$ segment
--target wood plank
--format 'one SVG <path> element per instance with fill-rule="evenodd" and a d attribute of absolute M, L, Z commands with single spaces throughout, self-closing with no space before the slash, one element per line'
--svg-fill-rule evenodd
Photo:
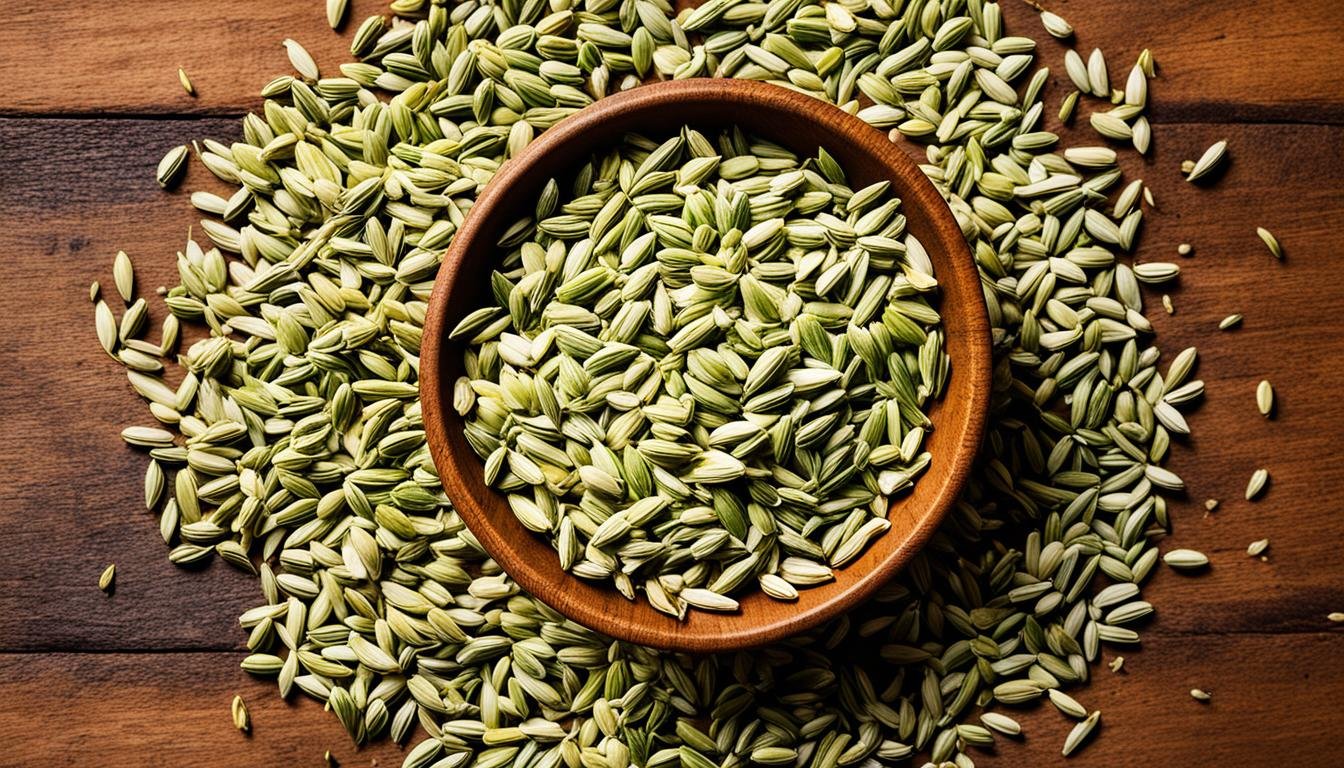
<path fill-rule="evenodd" d="M 110 287 L 111 256 L 122 247 L 135 257 L 142 292 L 173 278 L 172 255 L 197 218 L 182 191 L 164 195 L 151 178 L 162 149 L 193 135 L 229 136 L 233 120 L 162 121 L 0 120 L 0 198 L 12 222 L 0 235 L 0 299 L 26 311 L 1 313 L 0 417 L 8 436 L 0 451 L 0 649 L 13 650 L 236 648 L 242 639 L 234 618 L 258 599 L 254 581 L 217 564 L 201 573 L 183 573 L 166 562 L 153 519 L 140 508 L 144 456 L 122 444 L 116 434 L 126 423 L 151 423 L 148 414 L 95 342 L 85 291 L 94 277 Z M 1320 460 L 1334 453 L 1344 405 L 1336 395 L 1344 385 L 1344 304 L 1330 243 L 1344 200 L 1318 180 L 1344 177 L 1344 128 L 1268 125 L 1246 126 L 1184 125 L 1159 128 L 1155 156 L 1138 171 L 1154 184 L 1160 210 L 1147 223 L 1142 258 L 1180 260 L 1186 275 L 1170 319 L 1152 303 L 1162 346 L 1170 354 L 1192 343 L 1204 348 L 1200 376 L 1208 383 L 1208 403 L 1195 414 L 1192 450 L 1177 449 L 1171 466 L 1188 480 L 1190 501 L 1175 504 L 1173 545 L 1204 549 L 1215 561 L 1211 572 L 1197 579 L 1161 571 L 1146 592 L 1163 614 L 1156 633 L 1320 629 L 1328 611 L 1344 609 L 1344 580 L 1337 551 L 1344 524 L 1334 500 L 1344 495 L 1344 464 Z M 1226 175 L 1213 190 L 1193 187 L 1177 178 L 1176 163 L 1220 136 L 1232 140 L 1233 159 Z M 1254 386 L 1262 376 L 1274 381 L 1279 393 L 1279 415 L 1268 423 L 1254 411 Z M 1251 470 L 1264 464 L 1274 477 L 1265 499 L 1254 504 L 1238 501 Z M 1273 261 L 1253 232 L 1258 223 L 1277 231 L 1288 255 L 1283 265 Z M 118 591 L 111 599 L 96 590 L 97 575 L 109 561 L 119 564 Z M 1218 319 L 1235 310 L 1247 314 L 1243 329 L 1225 334 L 1215 330 Z M 1248 542 L 1271 538 L 1268 564 L 1245 556 Z M 1174 255 L 1177 242 L 1193 242 L 1196 255 L 1183 261 Z M 1208 496 L 1225 500 L 1217 513 L 1205 517 L 1201 501 Z M 183 189 L 212 179 L 197 165 Z M 1264 192 L 1264 179 L 1276 179 L 1274 194 Z"/>
<path fill-rule="evenodd" d="M 0 0 L 0 12 L 8 21 L 0 27 L 0 49 L 6 51 L 11 82 L 25 84 L 0 96 L 0 114 L 233 114 L 257 107 L 260 86 L 289 67 L 280 40 L 292 36 L 308 48 L 326 73 L 350 58 L 347 41 L 355 26 L 370 14 L 386 12 L 385 2 L 356 0 L 342 35 L 327 28 L 321 3 L 280 3 L 258 0 L 224 3 L 202 0 L 149 4 L 133 0 L 113 0 L 91 7 L 69 1 L 33 5 L 16 0 Z M 1070 19 L 1078 30 L 1075 42 L 1084 53 L 1100 46 L 1107 54 L 1113 80 L 1122 83 L 1140 49 L 1152 48 L 1163 76 L 1153 84 L 1154 120 L 1344 122 L 1344 71 L 1324 64 L 1334 58 L 1340 26 L 1336 5 L 1328 0 L 1229 0 L 1217 3 L 1193 3 L 1171 0 L 1141 5 L 1060 0 L 1046 4 Z M 1007 0 L 1001 4 L 1008 31 L 1042 40 L 1042 62 L 1062 76 L 1064 45 L 1048 38 L 1027 3 Z M 175 69 L 184 65 L 200 95 L 193 100 L 178 85 Z"/>
<path fill-rule="evenodd" d="M 107 768 L 155 768 L 159 766 L 318 765 L 327 749 L 345 766 L 400 766 L 404 751 L 386 740 L 356 751 L 335 720 L 315 702 L 297 694 L 291 704 L 280 700 L 272 682 L 253 679 L 236 668 L 240 653 L 177 653 L 173 654 L 37 654 L 0 656 L 0 683 L 8 694 L 0 700 L 0 737 L 7 746 L 0 764 L 18 766 L 98 764 Z M 1196 642 L 1164 641 L 1126 655 L 1125 672 L 1115 675 L 1104 668 L 1078 697 L 1087 708 L 1102 710 L 1102 724 L 1091 743 L 1068 762 L 1077 766 L 1193 765 L 1232 768 L 1278 765 L 1339 765 L 1344 757 L 1338 737 L 1344 723 L 1336 698 L 1344 683 L 1344 631 L 1279 637 L 1266 635 L 1208 636 Z M 1023 723 L 1026 734 L 1021 740 L 999 738 L 997 750 L 972 752 L 977 765 L 996 768 L 1061 764 L 1060 747 L 1072 724 L 1047 704 L 1003 710 Z M 245 699 L 252 717 L 253 735 L 244 736 L 232 727 L 228 708 L 235 692 Z M 1196 703 L 1187 692 L 1197 686 L 1213 693 L 1208 704 Z"/>

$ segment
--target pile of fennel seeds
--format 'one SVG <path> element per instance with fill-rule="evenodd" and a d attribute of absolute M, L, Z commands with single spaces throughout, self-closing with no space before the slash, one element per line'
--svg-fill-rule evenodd
<path fill-rule="evenodd" d="M 429 735 L 408 752 L 407 766 L 816 765 L 873 765 L 924 752 L 936 763 L 973 764 L 973 750 L 1020 729 L 1002 710 L 1086 683 L 1102 650 L 1138 643 L 1134 625 L 1152 610 L 1139 594 L 1158 557 L 1151 537 L 1168 525 L 1164 492 L 1180 492 L 1181 479 L 1161 468 L 1172 439 L 1188 431 L 1180 407 L 1200 396 L 1193 349 L 1161 362 L 1137 285 L 1174 279 L 1175 265 L 1129 262 L 1148 192 L 1139 180 L 1122 187 L 1111 146 L 1058 149 L 1059 137 L 1041 129 L 1046 79 L 1030 38 L 1005 35 L 996 3 L 710 3 L 676 14 L 660 2 L 432 5 L 410 1 L 395 6 L 404 18 L 371 17 L 357 28 L 352 49 L 360 60 L 323 79 L 290 47 L 300 73 L 268 83 L 264 111 L 243 120 L 243 142 L 203 142 L 197 158 L 240 191 L 228 197 L 193 193 L 213 247 L 186 246 L 161 343 L 144 342 L 145 306 L 133 302 L 119 321 L 104 302 L 95 304 L 99 342 L 121 360 L 161 426 L 130 428 L 125 437 L 151 451 L 145 496 L 178 563 L 220 558 L 260 577 L 265 602 L 241 617 L 252 650 L 243 667 L 326 702 L 355 739 L 407 739 L 418 722 Z M 474 197 L 505 156 L 591 99 L 649 78 L 717 75 L 769 80 L 819 95 L 898 135 L 929 145 L 926 172 L 947 196 L 979 264 L 994 333 L 996 370 L 991 419 L 981 461 L 960 503 L 920 557 L 872 603 L 828 626 L 757 652 L 693 658 L 612 642 L 567 621 L 523 593 L 487 559 L 444 500 L 423 440 L 415 383 L 425 303 L 439 256 Z M 209 327 L 210 336 L 178 355 L 189 373 L 174 389 L 158 373 L 176 350 L 177 318 Z M 1100 124 L 1113 135 L 1149 129 L 1125 90 Z M 1091 712 L 1064 746 L 1079 749 L 1098 724 Z M 1107 107 L 1090 91 L 1049 97 Z M 1049 700 L 1068 718 L 1080 709 L 1056 693 Z M 1100 80 L 1105 60 L 1093 55 L 1085 74 Z M 1151 75 L 1151 56 L 1134 67 Z"/>
<path fill-rule="evenodd" d="M 485 462 L 485 480 L 506 493 L 509 506 L 525 527 L 548 538 L 565 570 L 581 578 L 611 582 L 630 600 L 641 590 L 654 609 L 681 618 L 690 609 L 735 611 L 737 593 L 758 589 L 776 600 L 796 600 L 799 588 L 824 583 L 888 529 L 888 497 L 911 486 L 932 459 L 921 447 L 931 424 L 923 409 L 944 389 L 949 370 L 938 313 L 929 303 L 937 287 L 933 267 L 884 180 L 855 191 L 846 184 L 843 170 L 826 151 L 805 161 L 779 145 L 733 130 L 709 136 L 687 126 L 662 143 L 632 134 L 580 167 L 564 192 L 554 178 L 544 187 L 535 211 L 509 228 L 500 243 L 498 268 L 489 278 L 494 301 L 467 314 L 450 335 L 470 343 L 453 398 L 470 444 Z"/>

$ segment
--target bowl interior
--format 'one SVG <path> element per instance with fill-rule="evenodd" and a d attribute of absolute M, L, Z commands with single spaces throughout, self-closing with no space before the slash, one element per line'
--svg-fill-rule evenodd
<path fill-rule="evenodd" d="M 867 597 L 906 563 L 932 533 L 958 495 L 982 436 L 989 388 L 990 364 L 988 323 L 978 275 L 967 246 L 944 200 L 910 158 L 876 129 L 822 101 L 778 87 L 745 81 L 691 80 L 649 85 L 607 98 L 542 133 L 522 155 L 506 163 L 476 203 L 453 242 L 438 275 L 425 328 L 420 388 L 430 447 L 449 498 L 482 545 L 523 588 L 573 620 L 622 640 L 697 653 L 747 647 L 786 637 L 835 616 Z M 886 178 L 901 201 L 908 228 L 927 248 L 941 286 L 940 305 L 952 367 L 946 394 L 929 410 L 934 427 L 925 445 L 934 461 L 912 491 L 893 500 L 888 514 L 892 527 L 829 584 L 803 590 L 797 602 L 779 602 L 754 591 L 741 597 L 741 612 L 721 615 L 696 610 L 683 622 L 659 613 L 641 599 L 629 602 L 608 585 L 589 583 L 563 571 L 550 544 L 521 526 L 501 495 L 483 483 L 483 464 L 463 437 L 463 419 L 451 408 L 453 383 L 462 373 L 464 344 L 448 339 L 448 332 L 464 315 L 489 301 L 489 275 L 498 258 L 497 239 L 503 230 L 531 209 L 547 179 L 568 177 L 596 148 L 608 146 L 630 131 L 665 137 L 685 123 L 703 129 L 735 125 L 808 157 L 822 146 L 839 161 L 854 189 Z"/>

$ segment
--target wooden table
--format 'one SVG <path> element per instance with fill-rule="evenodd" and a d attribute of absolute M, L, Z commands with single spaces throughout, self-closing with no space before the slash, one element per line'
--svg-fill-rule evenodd
<path fill-rule="evenodd" d="M 239 115 L 257 106 L 259 86 L 287 67 L 280 39 L 295 36 L 328 68 L 348 58 L 345 39 L 326 28 L 320 3 L 194 0 L 30 3 L 2 0 L 0 34 L 7 84 L 0 105 L 0 373 L 0 738 L 0 765 L 317 765 L 328 748 L 347 765 L 400 765 L 401 749 L 387 743 L 356 751 L 331 716 L 310 700 L 282 703 L 272 685 L 239 671 L 243 637 L 235 618 L 259 599 L 254 581 L 222 566 L 186 573 L 168 563 L 154 523 L 139 503 L 145 458 L 116 437 L 123 424 L 149 420 L 121 373 L 97 348 L 86 291 L 95 277 L 110 287 L 110 263 L 119 248 L 135 257 L 142 290 L 171 281 L 175 252 L 197 219 L 183 192 L 163 194 L 152 177 L 165 148 L 193 137 L 236 137 Z M 1151 301 L 1163 350 L 1199 345 L 1208 400 L 1192 418 L 1195 434 L 1169 464 L 1189 484 L 1189 500 L 1175 504 L 1172 543 L 1207 551 L 1214 567 L 1200 578 L 1160 571 L 1144 591 L 1160 612 L 1119 675 L 1102 668 L 1079 698 L 1104 712 L 1100 737 L 1072 763 L 1088 766 L 1344 765 L 1344 625 L 1327 622 L 1326 613 L 1344 610 L 1344 464 L 1339 459 L 1344 416 L 1344 268 L 1339 242 L 1344 213 L 1344 72 L 1338 58 L 1344 18 L 1333 0 L 1056 1 L 1052 5 L 1076 25 L 1080 48 L 1103 47 L 1116 78 L 1145 46 L 1153 49 L 1162 75 L 1150 85 L 1156 151 L 1129 168 L 1152 184 L 1160 209 L 1146 220 L 1141 258 L 1174 260 L 1177 243 L 1193 243 L 1170 318 Z M 1027 713 L 1028 738 L 975 758 L 983 766 L 1055 765 L 1068 723 L 1047 707 Z M 1177 166 L 1220 137 L 1230 140 L 1232 161 L 1224 178 L 1207 190 L 1183 183 Z M 1046 38 L 1026 4 L 1002 0 L 1007 27 Z M 235 692 L 248 701 L 256 727 L 250 738 L 234 731 L 227 712 Z M 1277 418 L 1268 422 L 1255 411 L 1254 389 L 1264 377 L 1279 391 Z M 1260 465 L 1272 472 L 1270 491 L 1255 505 L 1240 500 L 1247 478 Z M 1257 224 L 1273 229 L 1285 246 L 1287 262 L 1274 262 L 1254 234 Z M 118 564 L 117 591 L 107 598 L 95 586 L 102 568 Z M 179 63 L 190 72 L 201 96 L 187 98 L 174 76 Z M 1043 61 L 1062 75 L 1062 46 L 1045 40 Z M 1243 328 L 1219 333 L 1216 322 L 1233 311 L 1246 314 Z M 1245 555 L 1249 541 L 1270 538 L 1267 563 Z M 359 0 L 352 19 L 380 10 L 377 2 Z M 207 174 L 193 167 L 183 189 L 197 188 Z M 1203 705 L 1187 694 L 1196 685 L 1213 693 Z M 1216 513 L 1204 514 L 1206 496 L 1224 500 Z"/>

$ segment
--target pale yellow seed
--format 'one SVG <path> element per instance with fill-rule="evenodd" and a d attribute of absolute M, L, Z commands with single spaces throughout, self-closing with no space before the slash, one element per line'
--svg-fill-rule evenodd
<path fill-rule="evenodd" d="M 1190 696 L 1196 700 L 1202 702 L 1208 702 L 1211 698 L 1211 694 L 1199 688 L 1194 688 L 1190 690 Z"/>
<path fill-rule="evenodd" d="M 1265 244 L 1275 258 L 1281 261 L 1284 259 L 1282 248 L 1276 237 L 1269 231 L 1262 227 L 1257 227 L 1256 231 L 1258 236 Z"/>
<path fill-rule="evenodd" d="M 250 715 L 247 707 L 241 696 L 235 695 L 232 701 L 231 708 L 231 713 L 234 726 L 240 731 L 246 733 L 250 731 Z"/>
<path fill-rule="evenodd" d="M 1191 245 L 1187 243 L 1178 244 L 1177 251 L 1178 255 L 1183 256 L 1190 256 L 1194 250 Z"/>
<path fill-rule="evenodd" d="M 132 301 L 134 284 L 134 270 L 130 259 L 124 251 L 118 251 L 114 261 L 113 269 L 114 283 L 119 294 L 124 302 L 128 304 Z"/>
<path fill-rule="evenodd" d="M 104 592 L 109 594 L 112 592 L 115 582 L 116 568 L 115 564 L 109 564 L 101 574 L 99 580 L 99 589 Z"/>
<path fill-rule="evenodd" d="M 193 84 L 184 69 L 180 65 L 177 71 L 179 82 L 186 93 L 191 96 L 196 96 L 196 92 Z"/>
<path fill-rule="evenodd" d="M 1205 501 L 1205 506 L 1206 510 L 1211 512 L 1215 510 L 1219 505 L 1219 500 L 1211 498 Z"/>
<path fill-rule="evenodd" d="M 1256 396 L 1257 408 L 1262 415 L 1268 417 L 1271 415 L 1274 407 L 1274 389 L 1268 380 L 1262 380 L 1257 387 Z"/>
<path fill-rule="evenodd" d="M 1248 546 L 1247 551 L 1248 556 L 1257 557 L 1267 550 L 1269 543 L 1269 539 L 1262 539 L 1253 542 Z"/>
<path fill-rule="evenodd" d="M 1338 623 L 1344 623 L 1344 612 L 1332 612 L 1327 615 L 1327 620 Z"/>

